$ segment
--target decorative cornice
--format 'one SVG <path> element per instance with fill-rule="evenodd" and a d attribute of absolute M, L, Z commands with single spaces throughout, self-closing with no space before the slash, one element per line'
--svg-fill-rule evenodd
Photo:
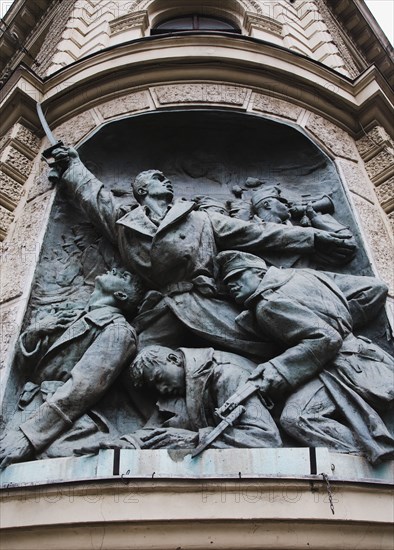
<path fill-rule="evenodd" d="M 341 56 L 350 75 L 354 78 L 360 73 L 360 69 L 355 62 L 354 58 L 344 40 L 340 28 L 339 24 L 328 7 L 325 0 L 315 0 L 321 15 L 331 35 L 333 41 L 337 47 Z M 367 65 L 365 58 L 362 58 L 365 69 Z M 358 55 L 362 57 L 361 54 Z"/>
<path fill-rule="evenodd" d="M 358 137 L 362 131 L 360 123 L 366 128 L 377 123 L 384 127 L 389 134 L 394 135 L 394 130 L 391 124 L 391 115 L 394 102 L 394 94 L 376 67 L 371 67 L 353 82 L 322 64 L 284 48 L 248 37 L 231 38 L 223 35 L 189 35 L 163 38 L 149 37 L 122 44 L 86 57 L 64 68 L 43 81 L 34 78 L 27 70 L 19 72 L 12 80 L 14 88 L 22 90 L 21 80 L 29 79 L 29 87 L 36 90 L 33 94 L 35 98 L 45 101 L 48 112 L 49 123 L 60 124 L 82 111 L 96 106 L 119 95 L 119 90 L 137 89 L 147 86 L 195 80 L 198 74 L 198 80 L 234 83 L 241 86 L 250 86 L 314 111 L 339 124 L 345 130 Z M 4 111 L 7 115 L 1 120 L 10 121 L 15 116 L 11 88 L 9 100 L 4 94 Z M 215 47 L 215 58 L 211 56 Z"/>
<path fill-rule="evenodd" d="M 249 35 L 254 27 L 261 30 L 267 31 L 280 36 L 282 32 L 283 25 L 275 20 L 269 17 L 250 12 L 246 12 L 243 24 L 247 32 Z"/>
<path fill-rule="evenodd" d="M 349 47 L 354 44 L 353 53 L 357 53 L 365 58 L 368 64 L 375 64 L 390 84 L 394 85 L 394 49 L 387 38 L 382 31 L 363 0 L 325 0 L 330 10 L 342 27 L 344 40 L 347 39 Z"/>
<path fill-rule="evenodd" d="M 149 24 L 148 13 L 144 10 L 128 14 L 124 16 L 115 19 L 109 22 L 110 27 L 110 31 L 112 35 L 122 32 L 129 29 L 138 27 L 142 27 L 142 31 L 145 32 Z"/>
<path fill-rule="evenodd" d="M 1 26 L 3 32 L 0 38 L 0 71 L 2 83 L 6 81 L 12 72 L 23 59 L 28 65 L 34 65 L 34 46 L 37 40 L 42 40 L 42 33 L 48 26 L 50 18 L 55 11 L 58 5 L 55 0 L 43 0 L 39 2 L 32 2 L 28 0 L 16 0 L 5 16 L 4 21 Z M 38 68 L 38 63 L 36 59 L 36 65 Z M 4 28 L 8 29 L 4 32 Z"/>

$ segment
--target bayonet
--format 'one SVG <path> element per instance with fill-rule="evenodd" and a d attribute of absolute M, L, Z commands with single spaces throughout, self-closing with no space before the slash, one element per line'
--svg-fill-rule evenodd
<path fill-rule="evenodd" d="M 233 426 L 240 416 L 245 412 L 245 408 L 240 404 L 243 402 L 253 394 L 258 393 L 266 408 L 270 410 L 274 405 L 272 401 L 266 396 L 262 396 L 259 392 L 259 386 L 250 381 L 243 385 L 232 395 L 226 401 L 223 405 L 215 410 L 215 413 L 222 421 L 212 430 L 195 450 L 192 454 L 192 458 L 196 457 L 202 452 L 226 430 L 229 426 Z"/>

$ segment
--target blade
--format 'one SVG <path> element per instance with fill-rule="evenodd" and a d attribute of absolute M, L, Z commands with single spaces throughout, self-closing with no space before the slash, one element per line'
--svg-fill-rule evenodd
<path fill-rule="evenodd" d="M 194 451 L 191 455 L 191 458 L 195 458 L 197 456 L 202 452 L 214 441 L 230 426 L 242 415 L 245 410 L 244 406 L 238 405 L 238 407 L 219 423 L 219 425 L 210 432 L 204 440 Z"/>
<path fill-rule="evenodd" d="M 41 104 L 37 102 L 36 107 L 38 116 L 40 120 L 43 129 L 51 145 L 56 145 L 58 142 L 54 136 L 45 118 L 44 114 L 42 110 Z"/>

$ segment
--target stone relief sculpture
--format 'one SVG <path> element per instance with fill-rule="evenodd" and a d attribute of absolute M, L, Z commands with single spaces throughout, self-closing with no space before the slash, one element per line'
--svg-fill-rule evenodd
<path fill-rule="evenodd" d="M 186 199 L 181 195 L 175 201 L 173 183 L 159 170 L 145 170 L 134 177 L 131 189 L 106 186 L 82 163 L 75 148 L 59 147 L 52 152 L 56 164 L 50 175 L 57 183 L 64 203 L 77 204 L 85 215 L 78 224 L 65 212 L 63 223 L 68 233 L 54 232 L 62 246 L 42 256 L 43 277 L 38 275 L 27 319 L 29 323 L 20 337 L 18 362 L 32 367 L 27 373 L 16 413 L 10 419 L 0 445 L 0 468 L 19 461 L 97 452 L 99 448 L 193 448 L 196 455 L 203 448 L 306 446 L 325 446 L 343 452 L 360 452 L 374 464 L 393 457 L 393 435 L 384 420 L 384 414 L 392 405 L 393 358 L 377 345 L 353 334 L 382 312 L 388 288 L 374 277 L 346 274 L 346 267 L 357 255 L 357 241 L 350 228 L 336 218 L 334 202 L 328 194 L 298 196 L 279 185 L 250 177 L 233 189 L 234 196 L 198 192 Z M 224 418 L 228 419 L 239 404 L 238 415 L 213 437 Z M 209 172 L 211 182 L 219 181 L 212 162 Z M 62 201 L 55 214 L 62 219 Z"/>

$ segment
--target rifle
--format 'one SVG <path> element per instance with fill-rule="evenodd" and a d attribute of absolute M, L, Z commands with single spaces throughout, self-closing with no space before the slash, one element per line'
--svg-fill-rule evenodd
<path fill-rule="evenodd" d="M 242 386 L 220 407 L 215 410 L 215 414 L 222 420 L 204 439 L 191 455 L 193 459 L 203 451 L 225 431 L 229 426 L 233 426 L 238 419 L 245 411 L 245 407 L 241 405 L 247 398 L 254 394 L 259 392 L 259 387 L 250 381 Z M 267 409 L 272 409 L 274 405 L 270 398 L 259 395 Z"/>

